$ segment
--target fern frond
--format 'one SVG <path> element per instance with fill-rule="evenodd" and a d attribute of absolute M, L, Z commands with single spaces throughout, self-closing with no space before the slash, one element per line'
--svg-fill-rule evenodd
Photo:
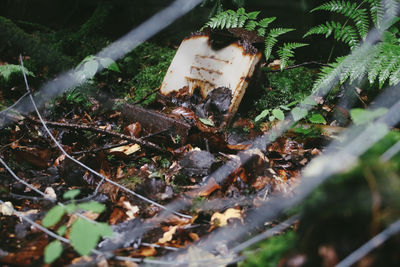
<path fill-rule="evenodd" d="M 327 21 L 326 24 L 322 24 L 311 28 L 303 37 L 306 37 L 310 35 L 317 34 L 324 34 L 326 38 L 333 34 L 335 40 L 340 41 L 341 41 L 347 44 L 352 48 L 358 44 L 358 36 L 356 31 L 353 27 L 349 25 L 345 26 L 342 26 L 341 23 L 333 21 Z"/>
<path fill-rule="evenodd" d="M 264 52 L 266 61 L 268 60 L 271 55 L 273 47 L 274 47 L 278 40 L 277 41 L 277 37 L 281 35 L 294 30 L 295 29 L 287 28 L 274 28 L 269 31 L 269 33 L 265 39 L 265 48 Z"/>
<path fill-rule="evenodd" d="M 248 20 L 245 26 L 245 29 L 251 31 L 255 30 L 255 28 L 256 28 L 258 24 L 257 21 L 253 20 Z"/>
<path fill-rule="evenodd" d="M 370 15 L 375 26 L 375 27 L 380 28 L 384 15 L 385 12 L 381 0 L 365 0 L 369 5 L 370 6 L 369 11 L 370 11 Z"/>
<path fill-rule="evenodd" d="M 258 26 L 260 27 L 267 28 L 271 22 L 272 23 L 274 20 L 275 22 L 276 17 L 269 17 L 267 18 L 262 19 L 258 22 Z"/>
<path fill-rule="evenodd" d="M 294 56 L 294 49 L 306 46 L 309 44 L 301 43 L 297 43 L 293 42 L 291 43 L 284 43 L 284 45 L 279 49 L 278 49 L 277 53 L 281 60 L 281 65 L 280 63 L 281 70 L 287 66 L 287 64 L 288 60 Z"/>
<path fill-rule="evenodd" d="M 11 78 L 12 76 L 16 74 L 21 74 L 22 76 L 22 67 L 19 65 L 10 64 L 6 64 L 4 65 L 0 65 L 0 77 L 3 77 L 5 82 L 8 82 Z M 35 77 L 35 76 L 32 72 L 28 70 L 24 67 L 24 72 L 25 70 L 26 75 L 30 76 Z"/>
<path fill-rule="evenodd" d="M 353 21 L 358 31 L 359 37 L 364 38 L 368 32 L 369 26 L 369 22 L 367 10 L 364 8 L 359 8 L 358 3 L 342 0 L 343 1 L 337 0 L 333 0 L 323 4 L 313 9 L 311 12 L 322 10 L 339 13 Z"/>

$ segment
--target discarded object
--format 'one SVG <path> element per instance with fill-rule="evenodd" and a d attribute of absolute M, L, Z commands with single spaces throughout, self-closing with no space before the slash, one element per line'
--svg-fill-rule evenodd
<path fill-rule="evenodd" d="M 248 42 L 241 40 L 236 41 L 221 49 L 215 51 L 211 46 L 211 39 L 209 35 L 204 33 L 199 33 L 183 40 L 165 76 L 160 89 L 161 94 L 168 96 L 187 95 L 193 95 L 196 90 L 200 90 L 200 94 L 205 104 L 210 107 L 214 111 L 224 112 L 224 122 L 228 122 L 236 112 L 255 69 L 261 58 L 261 53 Z M 222 93 L 229 94 L 228 97 L 217 97 Z M 209 94 L 217 89 L 217 93 L 213 96 Z M 228 108 L 224 107 L 228 100 Z M 219 108 L 215 111 L 215 106 Z M 205 114 L 209 116 L 212 114 Z"/>

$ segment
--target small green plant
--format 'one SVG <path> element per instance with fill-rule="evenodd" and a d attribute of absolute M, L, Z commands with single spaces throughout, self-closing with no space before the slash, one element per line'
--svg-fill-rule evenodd
<path fill-rule="evenodd" d="M 224 11 L 219 13 L 208 21 L 203 28 L 208 27 L 215 29 L 243 28 L 249 31 L 255 31 L 257 35 L 264 38 L 264 45 L 265 43 L 264 54 L 267 62 L 271 56 L 274 47 L 278 42 L 278 37 L 295 29 L 289 28 L 276 28 L 268 29 L 268 27 L 277 17 L 270 17 L 257 20 L 260 11 L 256 11 L 248 13 L 247 14 L 244 8 L 239 8 L 237 11 L 231 10 Z M 277 51 L 277 53 L 281 59 L 281 70 L 287 66 L 288 60 L 294 56 L 293 50 L 300 47 L 308 45 L 304 43 L 297 43 L 294 42 L 290 43 L 284 43 Z"/>
<path fill-rule="evenodd" d="M 120 183 L 124 186 L 132 190 L 133 190 L 139 185 L 143 182 L 143 180 L 137 176 L 133 176 L 131 177 L 130 177 L 122 179 Z"/>
<path fill-rule="evenodd" d="M 57 235 L 64 236 L 68 231 L 72 247 L 81 255 L 88 255 L 96 247 L 99 240 L 104 237 L 108 237 L 112 235 L 112 228 L 106 223 L 94 222 L 78 217 L 69 227 L 65 224 L 57 227 Z M 63 196 L 64 199 L 72 199 L 71 203 L 66 205 L 57 205 L 50 209 L 42 220 L 42 225 L 48 228 L 57 226 L 61 220 L 66 215 L 71 216 L 74 212 L 83 210 L 100 214 L 106 209 L 105 205 L 94 201 L 84 203 L 76 204 L 74 198 L 79 195 L 80 190 L 77 189 L 66 192 Z M 51 263 L 61 256 L 63 248 L 61 242 L 58 240 L 54 240 L 46 246 L 44 253 L 44 260 L 47 265 Z"/>
<path fill-rule="evenodd" d="M 93 55 L 89 55 L 80 62 L 76 68 L 76 76 L 77 76 L 79 80 L 85 81 L 85 80 L 93 78 L 99 69 L 105 68 L 106 69 L 117 72 L 121 72 L 118 66 L 115 61 L 110 58 L 108 58 L 98 57 Z"/>
<path fill-rule="evenodd" d="M 209 14 L 209 18 L 213 17 L 214 16 L 219 13 L 223 12 L 223 2 L 227 2 L 223 0 L 203 0 L 201 7 L 211 6 L 211 9 Z M 232 4 L 236 5 L 238 7 L 243 7 L 245 3 L 245 0 L 231 0 Z"/>
<path fill-rule="evenodd" d="M 18 76 L 22 78 L 22 67 L 19 65 L 10 64 L 6 64 L 4 65 L 0 65 L 0 77 L 2 77 L 2 79 L 6 84 L 14 77 Z M 26 68 L 24 68 L 25 74 L 28 76 L 35 77 L 34 73 L 33 73 Z M 1 78 L 0 80 L 1 82 Z"/>

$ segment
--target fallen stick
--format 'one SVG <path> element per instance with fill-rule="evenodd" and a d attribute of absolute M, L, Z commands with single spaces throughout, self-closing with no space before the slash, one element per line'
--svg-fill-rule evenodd
<path fill-rule="evenodd" d="M 77 130 L 85 130 L 95 132 L 125 140 L 135 143 L 137 143 L 141 145 L 158 151 L 165 152 L 166 152 L 166 150 L 155 144 L 144 140 L 123 134 L 112 131 L 107 130 L 98 128 L 93 126 L 81 124 L 63 123 L 47 121 L 46 122 L 47 125 L 53 127 L 70 129 Z M 36 124 L 41 124 L 40 120 L 38 120 L 29 116 L 28 115 L 27 119 L 32 122 Z"/>

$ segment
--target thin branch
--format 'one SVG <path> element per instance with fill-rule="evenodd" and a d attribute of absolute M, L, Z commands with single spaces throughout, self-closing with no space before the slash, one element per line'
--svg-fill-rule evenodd
<path fill-rule="evenodd" d="M 358 261 L 370 252 L 382 244 L 388 239 L 392 236 L 400 232 L 400 220 L 398 220 L 393 223 L 386 229 L 377 235 L 352 253 L 336 265 L 336 267 L 347 267 L 352 265 Z"/>
<path fill-rule="evenodd" d="M 133 105 L 136 105 L 141 103 L 148 99 L 149 97 L 155 93 L 158 93 L 156 92 L 160 91 L 161 87 L 159 87 L 155 89 L 148 93 L 142 98 L 141 99 L 134 102 Z"/>
<path fill-rule="evenodd" d="M 23 95 L 15 102 L 10 106 L 5 109 L 0 111 L 0 116 L 6 116 L 6 112 L 7 113 L 21 101 L 22 101 L 22 99 L 26 97 L 29 93 L 27 92 Z"/>
<path fill-rule="evenodd" d="M 72 152 L 71 155 L 75 155 L 74 156 L 83 154 L 94 153 L 101 151 L 110 149 L 118 147 L 127 145 L 133 142 L 123 142 L 123 143 L 111 145 L 98 148 L 90 150 L 86 150 L 82 151 Z"/>
<path fill-rule="evenodd" d="M 53 127 L 64 128 L 75 130 L 83 130 L 95 132 L 102 134 L 129 141 L 134 143 L 138 143 L 143 146 L 159 151 L 163 152 L 167 151 L 163 149 L 157 145 L 151 142 L 145 141 L 141 139 L 112 131 L 107 130 L 98 128 L 93 126 L 81 124 L 61 123 L 57 122 L 45 121 L 46 125 Z M 29 117 L 27 117 L 29 120 L 37 124 L 42 124 L 41 120 L 39 120 Z"/>
<path fill-rule="evenodd" d="M 95 192 L 97 192 L 101 184 L 106 181 L 131 194 L 139 198 L 164 210 L 172 212 L 177 215 L 186 218 L 191 218 L 193 217 L 173 210 L 170 210 L 164 206 L 137 193 L 113 181 L 77 160 L 68 154 L 59 143 L 48 128 L 40 113 L 32 96 L 32 94 L 29 94 L 29 96 L 35 111 L 37 114 L 45 130 L 49 136 L 53 141 L 62 153 L 69 159 L 90 172 L 97 176 L 101 178 L 101 180 L 97 186 Z M 20 54 L 20 61 L 22 66 L 23 74 L 27 91 L 30 93 L 30 90 L 24 70 L 22 57 Z"/>

